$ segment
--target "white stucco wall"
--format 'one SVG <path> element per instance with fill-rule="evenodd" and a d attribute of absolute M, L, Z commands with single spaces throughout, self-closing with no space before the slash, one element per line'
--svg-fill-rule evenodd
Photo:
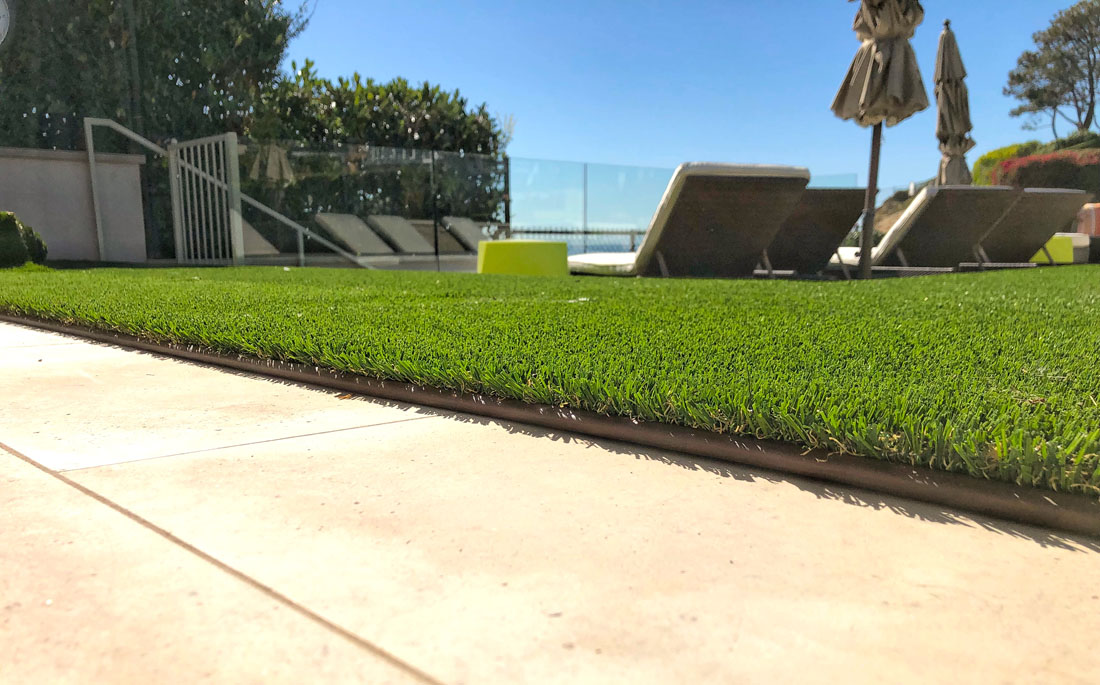
<path fill-rule="evenodd" d="M 144 218 L 140 181 L 140 170 L 145 158 L 139 155 L 98 154 L 96 158 L 105 249 L 99 256 L 87 158 L 84 152 L 76 152 L 0 147 L 0 211 L 11 211 L 41 234 L 48 247 L 50 260 L 76 260 L 120 262 L 146 262 Z"/>

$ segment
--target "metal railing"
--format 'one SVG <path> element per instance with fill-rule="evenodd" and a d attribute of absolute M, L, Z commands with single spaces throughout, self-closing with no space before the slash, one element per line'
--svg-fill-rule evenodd
<path fill-rule="evenodd" d="M 512 226 L 510 232 L 511 237 L 526 237 L 551 240 L 564 239 L 570 247 L 570 252 L 587 252 L 591 251 L 616 252 L 635 252 L 646 234 L 646 230 L 609 230 L 591 229 L 587 230 L 562 227 L 532 227 Z"/>
<path fill-rule="evenodd" d="M 366 224 L 374 216 L 396 215 L 417 224 L 432 221 L 436 253 L 449 254 L 458 248 L 444 227 L 449 217 L 470 219 L 507 237 L 565 240 L 571 252 L 636 252 L 674 170 L 666 169 L 500 157 L 468 153 L 397 149 L 358 144 L 311 144 L 289 141 L 238 140 L 234 134 L 159 145 L 111 120 L 88 118 L 85 125 L 100 254 L 103 241 L 92 129 L 105 126 L 167 160 L 168 177 L 155 197 L 162 208 L 147 230 L 163 245 L 162 255 L 184 263 L 299 263 L 332 263 L 324 255 L 361 267 L 379 266 L 366 260 L 313 222 L 319 213 L 354 216 Z M 852 185 L 855 175 L 815 176 L 813 186 Z M 246 254 L 245 243 L 272 250 Z M 425 233 L 427 243 L 433 244 L 433 235 Z M 252 240 L 242 242 L 242 231 Z"/>
<path fill-rule="evenodd" d="M 100 258 L 105 252 L 97 178 L 94 127 L 109 128 L 169 161 L 174 230 L 176 235 L 176 261 L 182 263 L 240 263 L 244 259 L 242 203 L 253 207 L 297 233 L 299 266 L 305 264 L 304 239 L 308 237 L 358 267 L 372 268 L 356 256 L 320 235 L 240 191 L 236 134 L 232 133 L 192 141 L 174 142 L 166 149 L 112 120 L 86 117 L 84 125 L 98 247 Z"/>

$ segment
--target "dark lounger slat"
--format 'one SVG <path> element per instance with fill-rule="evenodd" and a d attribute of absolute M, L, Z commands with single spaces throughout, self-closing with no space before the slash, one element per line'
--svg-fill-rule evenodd
<path fill-rule="evenodd" d="M 318 213 L 315 217 L 315 221 L 334 242 L 356 255 L 388 255 L 393 254 L 393 250 L 360 219 L 356 215 L 328 213 Z"/>
<path fill-rule="evenodd" d="M 767 250 L 773 270 L 794 271 L 800 274 L 814 274 L 826 268 L 830 259 L 859 219 L 865 203 L 865 189 L 835 188 L 809 188 L 804 193 L 797 207 L 782 225 L 778 234 Z"/>
<path fill-rule="evenodd" d="M 1076 190 L 1066 190 L 1026 189 L 1012 210 L 982 241 L 983 248 L 990 261 L 997 263 L 1023 263 L 1029 261 L 1050 239 L 1057 232 L 1070 231 L 1081 207 L 1092 199 L 1087 192 Z"/>
<path fill-rule="evenodd" d="M 939 188 L 927 207 L 916 220 L 898 246 L 905 257 L 907 264 L 902 263 L 896 250 L 888 256 L 885 265 L 896 266 L 956 268 L 962 263 L 976 261 L 975 247 L 995 223 L 1002 218 L 1016 200 L 1020 191 L 1009 188 L 947 186 Z"/>
<path fill-rule="evenodd" d="M 751 276 L 765 249 L 774 239 L 782 223 L 796 207 L 807 183 L 807 179 L 785 177 L 707 176 L 699 175 L 687 177 L 651 257 L 637 267 L 639 275 L 653 277 L 663 276 L 658 255 L 662 256 L 670 277 L 730 278 Z"/>

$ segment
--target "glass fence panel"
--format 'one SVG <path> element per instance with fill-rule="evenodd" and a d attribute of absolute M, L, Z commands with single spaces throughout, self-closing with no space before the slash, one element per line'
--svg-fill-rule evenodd
<path fill-rule="evenodd" d="M 510 158 L 510 169 L 511 226 L 515 229 L 582 229 L 584 221 L 585 181 L 583 163 L 517 158 Z"/>
<path fill-rule="evenodd" d="M 809 187 L 824 188 L 852 188 L 859 187 L 858 179 L 858 175 L 854 173 L 848 174 L 811 174 L 811 179 L 808 185 Z"/>
<path fill-rule="evenodd" d="M 636 251 L 673 173 L 673 169 L 516 158 L 353 145 L 307 146 L 284 142 L 244 141 L 241 146 L 240 171 L 243 192 L 357 257 L 472 255 L 481 240 L 508 238 L 559 240 L 567 242 L 570 253 Z M 315 255 L 315 259 L 342 259 L 329 248 L 259 210 L 245 210 L 246 230 L 260 248 L 286 256 Z M 815 187 L 853 187 L 857 179 L 855 173 L 815 176 Z"/>
<path fill-rule="evenodd" d="M 481 230 L 504 222 L 507 179 L 505 162 L 488 156 L 350 145 L 310 147 L 286 143 L 265 141 L 243 143 L 240 158 L 242 191 L 282 215 L 312 231 L 358 258 L 433 256 L 437 254 L 470 254 L 472 249 L 447 230 L 444 218 L 453 217 L 475 225 Z M 332 254 L 332 250 L 272 216 L 253 210 L 244 217 L 279 254 Z M 372 265 L 385 266 L 385 260 L 375 260 Z"/>

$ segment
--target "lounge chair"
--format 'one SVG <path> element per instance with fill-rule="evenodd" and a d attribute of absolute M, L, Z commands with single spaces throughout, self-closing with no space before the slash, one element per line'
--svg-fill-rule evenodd
<path fill-rule="evenodd" d="M 783 223 L 777 235 L 767 250 L 767 265 L 774 271 L 788 271 L 806 275 L 815 274 L 824 270 L 861 215 L 865 204 L 865 189 L 836 189 L 810 188 L 804 192 L 796 209 Z"/>
<path fill-rule="evenodd" d="M 1073 230 L 1073 223 L 1081 207 L 1090 201 L 1091 196 L 1082 190 L 1028 188 L 1021 193 L 1012 209 L 980 239 L 980 258 L 983 263 L 1026 263 L 1038 252 L 1042 250 L 1055 233 Z"/>
<path fill-rule="evenodd" d="M 978 187 L 966 186 L 930 186 L 921 191 L 872 252 L 872 267 L 953 270 L 977 257 L 981 239 L 1011 210 L 1021 191 L 1005 186 Z M 859 262 L 859 247 L 841 247 L 830 263 L 834 265 L 856 266 Z"/>
<path fill-rule="evenodd" d="M 452 235 L 470 252 L 478 252 L 478 242 L 489 240 L 481 225 L 468 218 L 462 217 L 444 217 L 443 222 L 446 229 Z"/>
<path fill-rule="evenodd" d="M 354 254 L 359 255 L 392 255 L 395 251 L 368 227 L 361 219 L 354 215 L 346 214 L 318 213 L 315 217 L 316 222 L 338 243 Z"/>
<path fill-rule="evenodd" d="M 427 241 L 408 220 L 400 216 L 384 215 L 372 215 L 367 218 L 368 226 L 395 248 L 398 253 L 421 254 L 429 254 L 435 251 L 433 244 Z"/>
<path fill-rule="evenodd" d="M 569 258 L 570 271 L 583 274 L 629 276 L 702 277 L 751 277 L 766 249 L 797 205 L 810 178 L 808 169 L 796 167 L 688 163 L 680 166 L 673 175 L 637 252 L 631 253 L 602 253 L 575 255 Z"/>
<path fill-rule="evenodd" d="M 439 255 L 457 255 L 468 256 L 469 252 L 461 243 L 445 230 L 436 231 L 435 221 L 429 219 L 424 220 L 409 220 L 423 239 L 434 247 L 438 241 Z"/>
<path fill-rule="evenodd" d="M 244 256 L 268 256 L 280 254 L 279 250 L 268 241 L 247 221 L 243 219 L 241 221 L 244 252 Z"/>

